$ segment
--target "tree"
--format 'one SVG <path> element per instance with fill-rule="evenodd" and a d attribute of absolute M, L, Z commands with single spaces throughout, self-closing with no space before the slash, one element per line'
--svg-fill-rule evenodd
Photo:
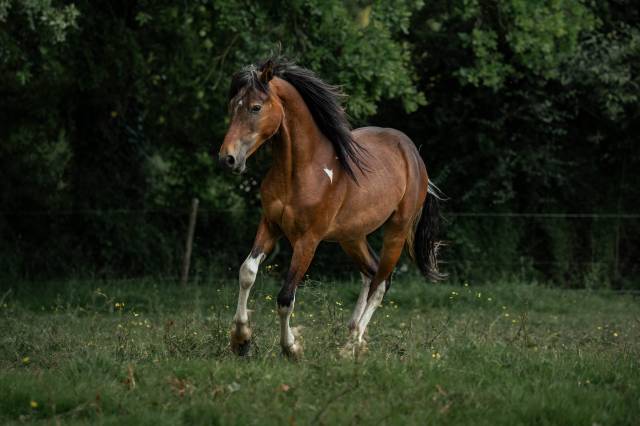
<path fill-rule="evenodd" d="M 193 194 L 200 196 L 204 208 L 217 211 L 215 223 L 227 222 L 238 226 L 205 228 L 209 245 L 215 237 L 234 261 L 238 251 L 229 250 L 228 240 L 251 232 L 239 225 L 255 215 L 255 194 L 239 190 L 255 186 L 266 165 L 257 168 L 241 182 L 218 171 L 211 155 L 224 135 L 228 84 L 231 73 L 276 51 L 281 43 L 284 53 L 332 82 L 343 84 L 350 95 L 348 111 L 358 122 L 372 114 L 381 98 L 396 98 L 412 111 L 424 100 L 414 86 L 408 46 L 397 41 L 398 34 L 407 31 L 410 16 L 421 2 L 399 2 L 392 8 L 381 1 L 363 8 L 357 3 L 311 0 L 292 1 L 284 7 L 280 2 L 192 2 L 120 1 L 101 3 L 79 0 L 70 5 L 44 0 L 40 2 L 3 1 L 0 17 L 9 24 L 0 35 L 13 54 L 2 66 L 4 100 L 2 109 L 24 118 L 18 122 L 11 118 L 5 121 L 3 139 L 13 142 L 3 148 L 7 163 L 24 165 L 6 169 L 4 209 L 11 211 L 65 209 L 74 213 L 65 219 L 57 218 L 35 234 L 31 232 L 33 218 L 5 216 L 7 240 L 23 240 L 22 256 L 47 239 L 46 234 L 65 235 L 61 242 L 45 242 L 46 253 L 74 250 L 77 264 L 49 262 L 44 252 L 40 259 L 48 267 L 25 266 L 26 269 L 63 270 L 87 268 L 107 272 L 146 273 L 172 263 L 174 234 L 165 232 L 175 226 L 175 216 L 162 218 L 118 213 L 120 209 L 139 211 L 180 210 Z M 23 201 L 25 177 L 23 170 L 42 140 L 48 141 L 46 153 L 32 161 L 40 167 L 32 186 L 33 204 Z"/>
<path fill-rule="evenodd" d="M 432 2 L 415 16 L 408 39 L 415 47 L 413 56 L 418 59 L 417 68 L 424 70 L 419 87 L 425 92 L 429 105 L 418 110 L 407 125 L 411 135 L 424 144 L 425 155 L 443 188 L 450 188 L 453 196 L 448 208 L 455 211 L 547 213 L 635 211 L 637 197 L 625 196 L 621 204 L 620 191 L 611 191 L 612 175 L 619 175 L 633 160 L 627 144 L 638 109 L 637 86 L 637 12 L 622 11 L 633 7 L 629 2 L 594 3 L 586 1 L 551 1 L 535 2 L 516 0 L 496 2 L 462 0 L 453 2 Z M 450 256 L 472 261 L 459 263 L 461 274 L 492 274 L 491 269 L 511 269 L 534 262 L 539 270 L 561 282 L 580 283 L 575 279 L 590 268 L 604 268 L 594 276 L 602 283 L 606 283 L 614 263 L 613 232 L 595 228 L 609 225 L 599 222 L 541 219 L 532 221 L 523 219 L 458 219 L 449 236 L 455 243 Z M 637 249 L 628 247 L 625 267 L 632 268 L 632 259 Z M 390 121 L 398 122 L 398 117 L 389 110 Z M 492 238 L 486 238 L 486 229 L 492 229 Z"/>

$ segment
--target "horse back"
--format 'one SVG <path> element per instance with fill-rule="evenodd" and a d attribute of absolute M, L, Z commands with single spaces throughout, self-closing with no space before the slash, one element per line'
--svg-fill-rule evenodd
<path fill-rule="evenodd" d="M 335 219 L 336 240 L 343 229 L 358 229 L 360 234 L 366 235 L 378 228 L 395 212 L 403 210 L 404 203 L 408 205 L 407 214 L 414 214 L 415 206 L 422 204 L 426 195 L 428 182 L 426 168 L 415 145 L 407 135 L 393 128 L 364 127 L 353 130 L 353 137 L 366 152 L 363 156 L 366 166 L 366 171 L 356 171 L 357 182 L 349 179 L 347 183 L 347 191 L 341 207 Z"/>

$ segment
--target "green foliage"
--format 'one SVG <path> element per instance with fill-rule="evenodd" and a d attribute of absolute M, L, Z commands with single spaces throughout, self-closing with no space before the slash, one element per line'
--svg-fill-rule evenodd
<path fill-rule="evenodd" d="M 544 1 L 510 0 L 497 2 L 491 6 L 484 4 L 477 0 L 458 1 L 453 14 L 446 16 L 448 20 L 461 20 L 463 25 L 472 29 L 458 33 L 462 46 L 473 53 L 474 61 L 473 66 L 463 66 L 457 72 L 463 83 L 489 87 L 495 90 L 499 89 L 509 80 L 521 78 L 525 75 L 534 75 L 549 79 L 559 77 L 560 67 L 570 58 L 574 56 L 580 37 L 594 29 L 598 21 L 594 13 L 585 1 L 565 0 Z"/>
<path fill-rule="evenodd" d="M 66 40 L 69 32 L 77 28 L 77 22 L 80 12 L 74 4 L 62 5 L 54 5 L 52 0 L 0 0 L 0 22 L 6 29 L 0 32 L 0 74 L 6 81 L 2 84 L 9 85 L 16 84 L 24 86 L 42 77 L 42 74 L 55 74 L 61 65 L 57 60 L 56 55 Z M 30 46 L 29 50 L 23 48 L 24 44 Z M 48 79 L 54 76 L 48 75 Z"/>
<path fill-rule="evenodd" d="M 623 23 L 617 23 L 611 31 L 603 33 L 594 33 L 585 38 L 575 52 L 562 76 L 564 84 L 572 83 L 582 87 L 591 89 L 588 100 L 598 109 L 604 112 L 606 118 L 623 125 L 626 124 L 627 109 L 637 107 L 640 87 L 640 80 L 638 76 L 639 67 L 637 59 L 640 55 L 640 29 Z"/>
<path fill-rule="evenodd" d="M 639 111 L 638 90 L 638 15 L 631 2 L 545 1 L 508 0 L 497 2 L 462 0 L 451 3 L 433 2 L 416 15 L 410 36 L 418 68 L 425 72 L 420 85 L 430 103 L 404 121 L 405 130 L 419 143 L 430 147 L 424 155 L 437 182 L 452 198 L 447 207 L 450 211 L 500 213 L 613 213 L 638 211 L 639 194 L 629 184 L 628 169 L 640 160 L 632 145 Z M 564 285 L 571 285 L 595 265 L 610 279 L 599 281 L 622 286 L 620 275 L 611 272 L 620 266 L 630 276 L 638 246 L 626 245 L 624 251 L 615 236 L 622 229 L 634 229 L 633 220 L 608 219 L 608 234 L 590 228 L 590 219 L 569 220 L 565 223 L 552 218 L 511 223 L 509 218 L 498 219 L 490 226 L 480 217 L 474 225 L 460 227 L 460 221 L 454 222 L 448 239 L 452 241 L 449 261 L 463 276 L 472 273 L 467 265 L 500 258 L 492 268 L 518 273 L 518 269 L 509 266 L 518 256 Z M 504 248 L 501 253 L 476 249 L 484 245 L 483 233 L 471 230 L 499 229 L 491 236 Z M 391 106 L 378 116 L 391 126 L 399 121 Z M 498 230 L 513 230 L 508 238 Z M 486 273 L 479 267 L 473 274 Z"/>
<path fill-rule="evenodd" d="M 230 76 L 241 67 L 258 61 L 283 47 L 284 54 L 313 69 L 333 83 L 343 84 L 350 95 L 348 111 L 359 122 L 372 114 L 383 99 L 400 99 L 409 112 L 425 102 L 422 94 L 417 91 L 408 46 L 397 39 L 408 31 L 411 13 L 422 5 L 419 1 L 390 6 L 384 2 L 366 6 L 336 1 L 292 1 L 287 8 L 277 4 L 236 1 L 183 3 L 143 1 L 110 5 L 84 1 L 66 4 L 43 0 L 24 2 L 2 1 L 0 8 L 2 47 L 2 90 L 9 94 L 1 107 L 9 113 L 2 128 L 4 172 L 9 176 L 2 184 L 3 210 L 68 210 L 78 212 L 49 230 L 56 234 L 74 231 L 70 239 L 80 246 L 78 263 L 104 272 L 125 271 L 132 273 L 167 271 L 167 265 L 177 265 L 179 232 L 159 238 L 174 219 L 142 218 L 137 211 L 156 210 L 183 211 L 192 196 L 199 196 L 203 209 L 217 212 L 216 223 L 230 225 L 228 238 L 238 237 L 238 252 L 248 249 L 252 236 L 245 224 L 257 222 L 259 201 L 254 192 L 268 161 L 264 156 L 243 182 L 223 174 L 216 168 L 213 154 L 226 131 L 226 94 Z M 27 247 L 41 243 L 42 236 L 34 235 L 26 218 L 13 216 L 2 229 L 9 241 L 26 236 Z M 31 168 L 35 182 L 24 189 L 34 192 L 32 205 L 24 202 L 16 186 L 28 184 L 22 169 Z M 50 260 L 30 265 L 46 275 L 51 273 Z M 66 250 L 50 240 L 45 251 Z M 111 214 L 112 210 L 130 209 L 130 214 Z M 361 19 L 363 9 L 368 10 L 366 22 Z M 230 231 L 243 227 L 244 233 Z"/>
<path fill-rule="evenodd" d="M 186 212 L 192 196 L 201 199 L 194 265 L 203 272 L 216 265 L 237 265 L 248 251 L 261 208 L 257 188 L 271 160 L 267 147 L 249 161 L 249 173 L 240 178 L 223 174 L 214 160 L 227 126 L 227 88 L 231 74 L 278 51 L 312 69 L 329 82 L 342 85 L 349 96 L 346 107 L 355 124 L 387 125 L 407 132 L 421 149 L 431 176 L 452 198 L 446 208 L 450 211 L 501 213 L 587 212 L 604 213 L 637 212 L 640 195 L 630 176 L 640 163 L 635 141 L 639 112 L 640 19 L 634 1 L 510 0 L 491 2 L 478 0 L 348 1 L 293 0 L 286 2 L 205 1 L 195 2 L 148 1 L 109 2 L 38 0 L 0 0 L 0 254 L 2 270 L 14 275 L 53 275 L 81 271 L 104 274 L 174 273 L 181 254 Z M 456 277 L 509 273 L 539 275 L 574 282 L 585 274 L 613 275 L 603 281 L 620 287 L 637 274 L 638 228 L 631 220 L 611 222 L 596 231 L 585 220 L 541 223 L 481 218 L 455 222 L 445 239 L 452 240 L 448 259 Z M 588 268 L 597 256 L 607 260 L 597 274 Z M 503 259 L 503 264 L 477 267 L 492 259 Z M 484 238 L 487 228 L 496 229 L 492 242 Z"/>
<path fill-rule="evenodd" d="M 534 2 L 523 0 L 513 0 L 506 2 L 504 11 L 499 11 L 500 16 L 507 16 L 509 31 L 505 38 L 514 54 L 516 61 L 533 72 L 547 78 L 558 78 L 558 67 L 575 54 L 580 36 L 593 30 L 598 22 L 594 12 L 589 7 L 589 1 L 581 1 L 557 0 Z"/>

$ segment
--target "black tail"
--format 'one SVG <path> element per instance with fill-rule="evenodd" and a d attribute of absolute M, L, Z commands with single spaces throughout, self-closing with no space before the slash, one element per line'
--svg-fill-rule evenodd
<path fill-rule="evenodd" d="M 429 191 L 419 215 L 416 219 L 410 236 L 407 242 L 409 253 L 412 258 L 417 265 L 424 276 L 430 280 L 435 282 L 443 280 L 447 275 L 438 271 L 438 262 L 437 257 L 439 248 L 443 245 L 442 241 L 436 239 L 439 231 L 441 218 L 439 207 L 439 201 L 443 199 L 436 187 L 429 182 Z"/>

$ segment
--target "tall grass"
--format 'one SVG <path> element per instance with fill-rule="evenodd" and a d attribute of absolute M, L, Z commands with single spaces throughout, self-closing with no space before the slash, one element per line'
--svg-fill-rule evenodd
<path fill-rule="evenodd" d="M 369 327 L 369 353 L 359 361 L 339 358 L 339 347 L 346 342 L 346 323 L 360 287 L 357 282 L 306 282 L 297 295 L 294 325 L 303 325 L 304 360 L 293 364 L 280 355 L 277 317 L 275 311 L 276 282 L 264 274 L 258 279 L 251 300 L 254 345 L 250 358 L 236 358 L 227 348 L 228 332 L 236 301 L 236 283 L 215 281 L 181 289 L 173 283 L 153 280 L 117 281 L 71 281 L 43 284 L 16 283 L 2 289 L 0 309 L 0 423 L 29 422 L 163 424 L 635 424 L 640 413 L 640 307 L 633 296 L 607 292 L 573 291 L 510 283 L 479 286 L 428 285 L 408 277 L 396 280 Z"/>

